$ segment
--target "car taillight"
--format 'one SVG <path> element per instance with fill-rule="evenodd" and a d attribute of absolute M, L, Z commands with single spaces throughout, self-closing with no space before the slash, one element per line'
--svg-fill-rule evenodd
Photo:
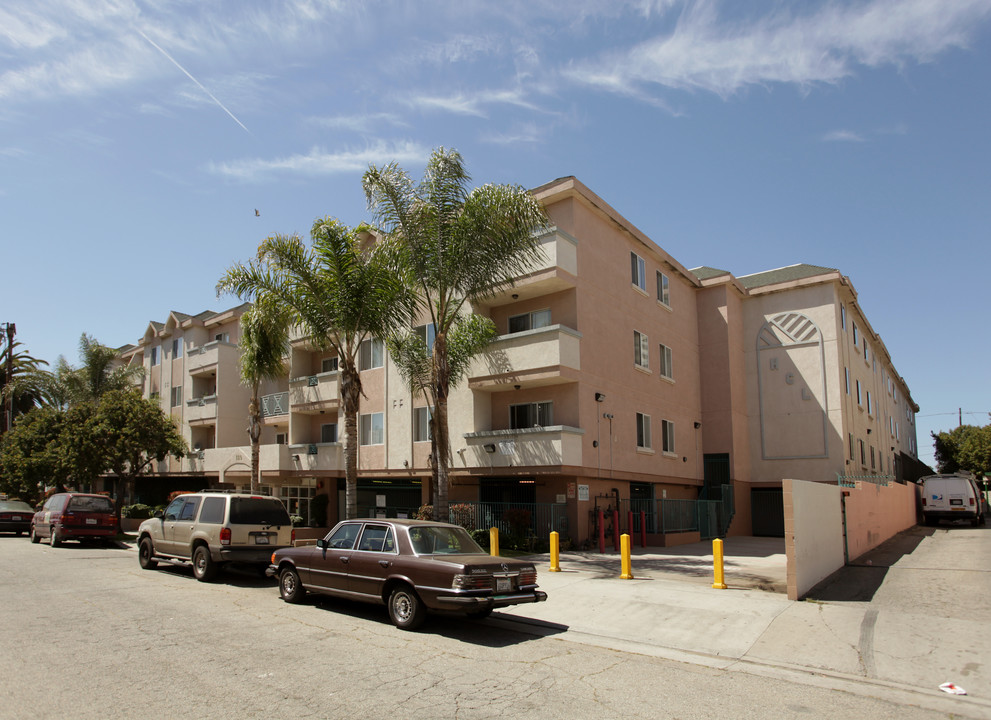
<path fill-rule="evenodd" d="M 492 577 L 489 575 L 467 575 L 459 574 L 454 576 L 452 583 L 452 589 L 469 590 L 483 590 L 492 588 Z"/>
<path fill-rule="evenodd" d="M 536 568 L 532 570 L 524 570 L 520 572 L 519 579 L 519 586 L 534 585 L 537 583 L 537 573 Z"/>
<path fill-rule="evenodd" d="M 76 519 L 73 513 L 67 512 L 62 514 L 61 519 L 62 524 L 73 523 Z"/>
<path fill-rule="evenodd" d="M 291 532 L 291 540 L 290 544 L 295 547 L 296 536 L 296 532 L 294 527 Z"/>
<path fill-rule="evenodd" d="M 226 527 L 221 529 L 220 534 L 220 543 L 223 545 L 231 545 L 231 529 Z"/>
<path fill-rule="evenodd" d="M 970 499 L 969 497 L 969 504 L 972 506 L 976 505 L 975 504 L 975 500 L 972 496 Z"/>
<path fill-rule="evenodd" d="M 923 495 L 922 500 L 922 505 L 924 508 L 927 504 L 926 499 Z"/>
<path fill-rule="evenodd" d="M 276 560 L 275 559 L 275 552 L 273 552 L 270 559 L 270 564 L 275 565 Z"/>

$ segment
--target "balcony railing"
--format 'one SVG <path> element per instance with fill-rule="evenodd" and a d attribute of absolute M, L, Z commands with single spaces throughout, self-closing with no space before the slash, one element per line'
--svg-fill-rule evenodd
<path fill-rule="evenodd" d="M 289 391 L 282 392 L 267 395 L 260 397 L 262 417 L 268 417 L 288 414 L 289 410 Z"/>
<path fill-rule="evenodd" d="M 520 467 L 582 465 L 582 438 L 585 430 L 568 426 L 553 426 L 522 429 L 487 431 L 464 434 L 467 445 L 466 452 L 460 453 L 464 467 Z"/>
<path fill-rule="evenodd" d="M 251 468 L 251 446 L 237 446 L 233 447 L 211 448 L 192 453 L 200 457 L 198 469 L 208 473 L 220 473 L 232 470 L 243 473 Z M 264 444 L 259 446 L 259 466 L 261 472 L 275 472 L 290 471 L 294 469 L 289 447 L 283 444 Z"/>
<path fill-rule="evenodd" d="M 575 286 L 575 279 L 578 274 L 578 240 L 563 231 L 555 227 L 538 238 L 541 251 L 541 256 L 517 280 L 515 284 L 486 300 L 486 304 L 494 306 L 507 304 L 515 301 L 561 291 Z"/>
<path fill-rule="evenodd" d="M 230 365 L 236 369 L 236 363 L 238 359 L 238 346 L 218 341 L 214 341 L 199 347 L 191 348 L 186 351 L 186 372 L 191 375 L 198 375 L 216 371 L 219 366 L 226 366 Z"/>
<path fill-rule="evenodd" d="M 339 400 L 339 374 L 335 371 L 308 376 L 299 377 L 290 379 L 290 392 L 293 411 L 300 411 L 304 412 L 308 409 L 325 409 L 334 402 Z"/>
<path fill-rule="evenodd" d="M 335 471 L 344 469 L 343 445 L 339 443 L 308 443 L 306 444 L 295 444 L 288 446 L 290 459 L 293 470 L 309 472 L 316 471 Z"/>
<path fill-rule="evenodd" d="M 218 399 L 216 395 L 210 395 L 188 400 L 186 404 L 185 419 L 187 423 L 198 423 L 208 421 L 216 421 L 218 412 Z"/>
<path fill-rule="evenodd" d="M 474 360 L 469 377 L 470 389 L 493 391 L 510 389 L 519 384 L 525 383 L 529 386 L 547 385 L 576 381 L 576 373 L 581 369 L 580 352 L 581 333 L 569 327 L 558 324 L 540 328 L 501 336 L 492 343 L 484 354 Z"/>

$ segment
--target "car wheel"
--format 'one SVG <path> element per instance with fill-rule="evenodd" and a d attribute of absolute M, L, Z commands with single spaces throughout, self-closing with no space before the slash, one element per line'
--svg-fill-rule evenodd
<path fill-rule="evenodd" d="M 37 534 L 34 526 L 32 525 L 30 529 L 30 533 L 29 534 L 31 542 L 36 544 L 40 542 L 40 538 Z"/>
<path fill-rule="evenodd" d="M 141 568 L 146 569 L 152 569 L 156 568 L 158 564 L 154 557 L 154 552 L 152 540 L 146 537 L 141 540 L 139 547 L 139 563 Z"/>
<path fill-rule="evenodd" d="M 204 545 L 199 545 L 194 551 L 192 559 L 193 568 L 193 572 L 196 579 L 202 582 L 209 582 L 216 576 L 218 569 L 217 563 L 213 561 L 208 547 Z"/>
<path fill-rule="evenodd" d="M 50 531 L 50 546 L 54 548 L 60 546 L 62 543 L 62 539 L 56 527 L 53 526 Z"/>
<path fill-rule="evenodd" d="M 420 599 L 414 590 L 407 585 L 400 585 L 393 590 L 389 597 L 388 608 L 390 618 L 396 627 L 405 630 L 414 630 L 422 624 L 426 616 L 425 609 Z"/>
<path fill-rule="evenodd" d="M 285 602 L 292 603 L 297 603 L 301 602 L 306 592 L 305 588 L 302 585 L 301 580 L 295 568 L 290 567 L 285 569 L 280 573 L 279 578 L 280 595 Z"/>
<path fill-rule="evenodd" d="M 470 619 L 481 620 L 488 618 L 493 612 L 493 608 L 488 607 L 481 609 L 467 612 L 466 616 Z"/>

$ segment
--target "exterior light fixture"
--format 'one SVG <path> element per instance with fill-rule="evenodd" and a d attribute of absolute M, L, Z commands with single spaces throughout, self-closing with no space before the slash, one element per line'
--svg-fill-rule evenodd
<path fill-rule="evenodd" d="M 599 392 L 595 392 L 595 401 L 600 403 L 604 401 L 606 397 L 604 393 Z"/>
<path fill-rule="evenodd" d="M 484 448 L 485 452 L 490 454 L 495 453 L 496 448 L 494 444 L 486 444 L 482 447 Z"/>

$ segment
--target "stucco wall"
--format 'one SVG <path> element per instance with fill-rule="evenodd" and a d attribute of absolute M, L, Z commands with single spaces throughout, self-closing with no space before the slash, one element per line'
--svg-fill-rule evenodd
<path fill-rule="evenodd" d="M 847 543 L 849 560 L 854 560 L 896 534 L 916 524 L 916 486 L 912 484 L 893 484 L 881 486 L 870 483 L 857 483 L 857 488 L 850 488 L 850 494 L 846 499 Z"/>
<path fill-rule="evenodd" d="M 797 600 L 820 581 L 844 565 L 843 532 L 841 488 L 837 486 L 797 480 L 786 479 L 782 481 L 784 513 L 787 568 L 788 599 Z"/>

